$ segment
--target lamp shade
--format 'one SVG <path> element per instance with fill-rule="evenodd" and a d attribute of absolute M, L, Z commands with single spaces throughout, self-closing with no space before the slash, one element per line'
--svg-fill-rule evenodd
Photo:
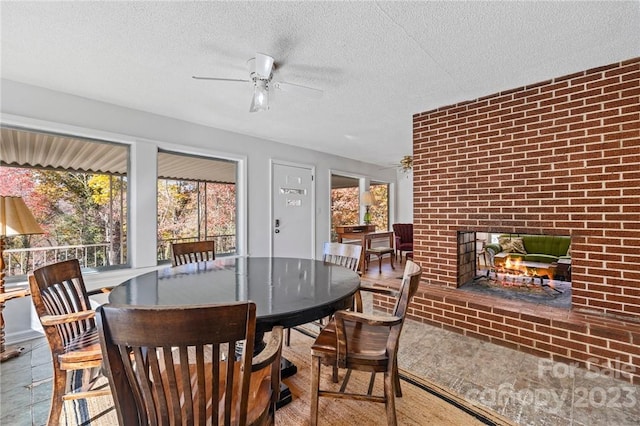
<path fill-rule="evenodd" d="M 250 111 L 251 112 L 265 111 L 269 109 L 269 93 L 267 83 L 265 80 L 256 80 L 254 86 L 254 97 L 253 95 Z"/>
<path fill-rule="evenodd" d="M 0 196 L 0 236 L 10 236 L 34 234 L 40 234 L 44 232 L 37 222 L 21 197 L 9 196 Z"/>
<path fill-rule="evenodd" d="M 375 200 L 374 196 L 372 195 L 370 191 L 366 191 L 362 194 L 361 199 L 361 203 L 366 206 L 370 206 L 374 204 Z"/>

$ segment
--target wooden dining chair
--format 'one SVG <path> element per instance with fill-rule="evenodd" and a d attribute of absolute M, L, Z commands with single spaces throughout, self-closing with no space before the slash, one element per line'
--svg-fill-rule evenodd
<path fill-rule="evenodd" d="M 389 255 L 391 268 L 395 270 L 394 259 L 394 247 L 370 247 L 365 250 L 365 262 L 368 268 L 370 261 L 371 256 L 376 256 L 378 260 L 379 273 L 382 273 L 382 260 L 385 255 Z"/>
<path fill-rule="evenodd" d="M 172 250 L 173 266 L 184 265 L 182 264 L 192 263 L 211 260 L 215 260 L 215 242 L 212 240 L 202 241 L 178 243 L 172 244 Z"/>
<path fill-rule="evenodd" d="M 409 304 L 418 287 L 422 271 L 420 267 L 411 261 L 406 261 L 402 283 L 399 291 L 378 287 L 361 287 L 361 289 L 397 297 L 392 315 L 374 315 L 344 310 L 338 311 L 319 335 L 312 346 L 310 425 L 317 425 L 318 415 L 319 397 L 344 398 L 384 403 L 388 425 L 396 425 L 395 396 L 402 397 L 397 364 L 398 342 Z M 347 393 L 346 389 L 352 369 L 371 372 L 371 378 L 367 394 Z M 321 365 L 332 366 L 332 381 L 338 383 L 338 368 L 347 369 L 344 379 L 339 391 L 320 389 Z M 373 395 L 372 392 L 376 373 L 384 373 L 384 395 Z"/>
<path fill-rule="evenodd" d="M 254 357 L 254 341 L 256 329 L 256 305 L 252 302 L 240 302 L 226 305 L 147 307 L 104 305 L 98 308 L 96 317 L 107 370 L 120 425 L 178 425 L 187 424 L 260 425 L 275 424 L 275 403 L 279 398 L 280 381 L 280 362 L 282 343 L 282 327 L 274 327 L 264 350 Z"/>
<path fill-rule="evenodd" d="M 43 328 L 52 353 L 53 373 L 53 388 L 47 425 L 58 425 L 64 401 L 95 396 L 110 395 L 110 389 L 94 389 L 97 379 L 101 377 L 102 355 L 98 334 L 88 296 L 103 290 L 87 293 L 78 260 L 74 259 L 38 268 L 28 275 L 28 279 L 33 303 Z"/>
<path fill-rule="evenodd" d="M 323 248 L 323 260 L 324 262 L 346 267 L 357 272 L 359 264 L 361 260 L 362 246 L 355 244 L 347 244 L 331 242 L 325 242 Z"/>
<path fill-rule="evenodd" d="M 323 255 L 322 260 L 326 263 L 334 264 L 339 266 L 343 266 L 356 272 L 358 271 L 359 266 L 361 259 L 362 249 L 361 245 L 337 243 L 335 242 L 325 242 L 323 246 Z M 287 328 L 285 334 L 285 345 L 290 346 L 290 335 L 291 329 Z M 321 329 L 324 325 L 324 317 L 313 324 L 317 325 Z"/>

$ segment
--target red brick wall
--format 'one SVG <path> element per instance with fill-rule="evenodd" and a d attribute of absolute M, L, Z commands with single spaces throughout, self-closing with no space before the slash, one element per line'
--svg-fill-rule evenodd
<path fill-rule="evenodd" d="M 414 115 L 414 256 L 424 268 L 424 277 L 431 283 L 456 286 L 456 230 L 470 230 L 496 232 L 570 235 L 572 239 L 572 264 L 573 306 L 602 312 L 640 317 L 640 58 L 583 72 Z"/>
<path fill-rule="evenodd" d="M 571 235 L 572 241 L 572 259 L 573 313 L 591 313 L 640 321 L 640 57 L 473 100 L 414 115 L 414 259 L 424 268 L 423 279 L 428 284 L 451 289 L 456 286 L 456 231 L 471 230 L 489 232 Z M 611 359 L 622 352 L 629 363 L 640 367 L 640 354 L 631 355 L 621 346 L 612 354 L 611 343 L 581 330 L 565 329 L 562 335 L 547 333 L 553 324 L 539 321 L 535 312 L 514 316 L 491 308 L 487 311 L 463 301 L 448 304 L 427 295 L 415 302 L 415 315 L 435 324 L 444 324 L 467 334 L 474 334 L 570 359 L 596 355 Z M 625 337 L 615 344 L 639 344 Z M 572 345 L 581 345 L 572 356 L 567 347 Z M 600 342 L 608 354 L 597 353 Z"/>

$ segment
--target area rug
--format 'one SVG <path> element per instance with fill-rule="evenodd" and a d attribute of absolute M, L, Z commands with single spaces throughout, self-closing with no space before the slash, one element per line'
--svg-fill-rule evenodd
<path fill-rule="evenodd" d="M 524 284 L 518 281 L 512 281 L 489 278 L 485 276 L 479 276 L 472 281 L 461 286 L 460 290 L 490 295 L 512 300 L 518 300 L 553 307 L 568 309 L 571 307 L 571 283 L 564 281 L 543 279 L 544 286 L 540 286 L 540 281 L 537 277 L 534 282 L 527 282 Z"/>
<path fill-rule="evenodd" d="M 433 383 L 401 371 L 403 397 L 396 399 L 397 420 L 399 425 L 440 425 L 444 426 L 477 425 L 512 425 L 508 420 L 491 411 L 472 404 Z M 309 424 L 310 372 L 310 348 L 313 338 L 295 331 L 291 333 L 291 345 L 283 347 L 283 355 L 297 365 L 298 373 L 284 381 L 290 388 L 293 398 L 292 402 L 278 410 L 276 414 L 276 425 L 297 426 Z M 356 401 L 340 400 L 321 398 L 319 408 L 319 425 L 387 425 L 384 404 Z M 72 401 L 66 402 L 60 424 L 69 426 L 84 425 L 117 425 L 117 417 L 111 397 L 97 397 L 86 400 Z M 348 389 L 354 391 L 366 389 L 369 379 L 369 374 L 353 372 Z M 331 370 L 323 367 L 321 380 L 323 387 L 329 388 L 335 386 L 331 381 Z M 376 380 L 374 392 L 382 394 L 382 382 L 381 377 Z M 340 378 L 345 374 L 341 371 Z"/>
<path fill-rule="evenodd" d="M 513 425 L 509 420 L 484 408 L 476 406 L 429 381 L 416 377 L 405 371 L 400 370 L 403 397 L 395 399 L 398 425 L 436 425 L 441 426 L 480 425 Z M 276 424 L 285 425 L 308 425 L 310 388 L 310 349 L 313 339 L 301 333 L 291 332 L 291 347 L 285 347 L 283 354 L 298 366 L 298 373 L 284 382 L 289 385 L 293 396 L 293 402 L 278 411 L 276 417 Z M 319 425 L 387 425 L 384 404 L 359 401 L 325 398 L 321 398 L 319 404 Z M 369 373 L 353 371 L 347 390 L 355 392 L 366 392 L 370 377 Z M 338 390 L 340 383 L 334 385 L 331 380 L 331 369 L 323 366 L 321 377 L 321 387 Z M 374 394 L 382 395 L 382 376 L 375 379 Z M 339 381 L 344 377 L 344 371 L 340 370 Z"/>
<path fill-rule="evenodd" d="M 81 399 L 65 401 L 61 415 L 60 421 L 60 425 L 71 426 L 105 425 L 118 425 L 118 420 L 111 396 L 99 396 L 85 399 Z M 105 376 L 99 379 L 94 388 L 99 389 L 108 387 L 108 381 Z"/>

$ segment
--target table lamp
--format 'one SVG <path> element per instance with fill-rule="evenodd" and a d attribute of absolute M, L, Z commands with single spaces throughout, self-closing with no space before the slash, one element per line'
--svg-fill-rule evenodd
<path fill-rule="evenodd" d="M 5 270 L 4 251 L 5 237 L 10 236 L 36 234 L 40 234 L 44 232 L 38 224 L 21 197 L 9 196 L 0 196 L 0 361 L 3 362 L 20 354 L 23 348 L 5 348 L 5 338 L 3 313 L 5 302 L 13 298 L 27 296 L 29 293 L 28 289 L 23 289 L 16 291 L 5 292 L 4 285 Z"/>
<path fill-rule="evenodd" d="M 366 210 L 364 217 L 364 223 L 368 225 L 371 223 L 370 206 L 374 204 L 375 200 L 373 196 L 370 191 L 365 191 L 362 195 L 361 199 L 361 203 L 365 206 Z"/>

